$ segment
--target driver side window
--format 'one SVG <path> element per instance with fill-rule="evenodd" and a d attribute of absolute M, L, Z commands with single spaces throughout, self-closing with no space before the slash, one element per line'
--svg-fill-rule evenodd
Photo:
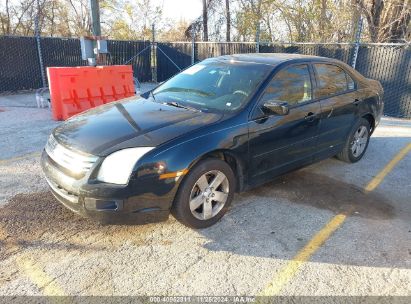
<path fill-rule="evenodd" d="M 295 65 L 287 67 L 277 73 L 265 91 L 261 101 L 263 103 L 270 100 L 274 100 L 278 102 L 287 102 L 291 106 L 309 101 L 312 99 L 312 90 L 308 65 L 305 64 L 301 65 Z"/>

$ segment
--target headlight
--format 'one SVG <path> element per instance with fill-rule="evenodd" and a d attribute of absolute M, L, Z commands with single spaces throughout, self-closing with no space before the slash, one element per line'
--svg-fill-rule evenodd
<path fill-rule="evenodd" d="M 104 182 L 116 184 L 127 184 L 132 171 L 135 165 L 140 158 L 155 147 L 139 147 L 137 148 L 131 148 L 118 151 L 111 154 L 105 158 L 98 172 L 97 179 Z"/>

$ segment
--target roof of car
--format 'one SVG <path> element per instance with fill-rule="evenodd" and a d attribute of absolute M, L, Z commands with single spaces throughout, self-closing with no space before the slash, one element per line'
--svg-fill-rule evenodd
<path fill-rule="evenodd" d="M 283 53 L 249 53 L 247 54 L 237 54 L 221 56 L 215 58 L 221 60 L 229 60 L 245 62 L 266 64 L 273 65 L 277 65 L 283 62 L 288 61 L 303 61 L 301 60 L 308 61 L 336 61 L 330 58 L 317 56 L 297 54 Z"/>

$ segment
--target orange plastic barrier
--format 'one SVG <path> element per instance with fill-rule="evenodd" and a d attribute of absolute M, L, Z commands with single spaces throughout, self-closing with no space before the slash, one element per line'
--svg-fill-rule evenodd
<path fill-rule="evenodd" d="M 102 66 L 92 67 L 88 66 L 82 67 L 51 67 L 47 68 L 47 72 L 50 90 L 50 94 L 52 106 L 52 114 L 54 120 L 64 120 L 76 114 L 100 105 L 127 97 L 135 95 L 132 67 L 129 65 L 119 65 L 115 66 Z"/>

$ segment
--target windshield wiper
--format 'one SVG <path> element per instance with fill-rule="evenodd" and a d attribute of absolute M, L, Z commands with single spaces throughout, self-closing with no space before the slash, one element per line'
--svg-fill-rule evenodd
<path fill-rule="evenodd" d="M 172 106 L 179 108 L 182 108 L 194 111 L 201 111 L 195 108 L 180 104 L 176 102 L 172 101 L 173 102 L 165 102 L 164 104 Z"/>

